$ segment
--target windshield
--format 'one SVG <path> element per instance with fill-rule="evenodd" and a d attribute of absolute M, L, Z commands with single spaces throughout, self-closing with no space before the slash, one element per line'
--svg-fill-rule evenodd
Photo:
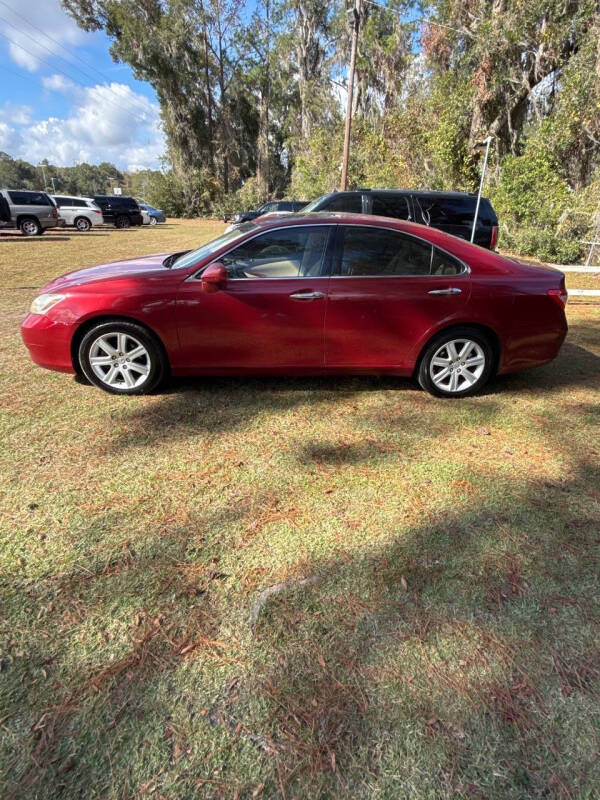
<path fill-rule="evenodd" d="M 316 209 L 316 208 L 328 195 L 324 195 L 311 202 L 307 205 L 302 208 L 302 212 L 310 212 Z"/>
<path fill-rule="evenodd" d="M 230 231 L 225 233 L 219 237 L 207 243 L 198 249 L 190 251 L 177 258 L 171 266 L 171 268 L 185 268 L 193 265 L 217 252 L 226 245 L 233 243 L 255 227 L 253 223 L 246 223 Z"/>

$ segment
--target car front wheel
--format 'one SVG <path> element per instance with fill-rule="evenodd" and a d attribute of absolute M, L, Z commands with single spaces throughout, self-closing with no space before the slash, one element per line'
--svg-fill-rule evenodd
<path fill-rule="evenodd" d="M 477 329 L 465 327 L 441 333 L 428 344 L 420 362 L 417 377 L 421 387 L 432 394 L 441 397 L 462 397 L 474 394 L 481 390 L 491 376 L 494 365 L 494 353 L 488 338 Z"/>
<path fill-rule="evenodd" d="M 153 226 L 157 225 L 157 220 L 155 217 L 151 216 L 149 222 L 150 225 Z"/>
<path fill-rule="evenodd" d="M 86 378 L 101 389 L 114 394 L 146 394 L 155 389 L 165 376 L 166 368 L 165 358 L 161 348 L 152 335 L 144 328 L 136 324 L 122 321 L 98 323 L 84 335 L 79 347 L 79 361 Z"/>

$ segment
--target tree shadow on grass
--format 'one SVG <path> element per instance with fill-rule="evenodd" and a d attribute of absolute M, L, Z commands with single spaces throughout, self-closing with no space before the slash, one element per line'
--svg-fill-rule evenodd
<path fill-rule="evenodd" d="M 259 621 L 256 673 L 266 705 L 261 716 L 243 720 L 248 727 L 257 726 L 273 747 L 272 758 L 278 765 L 269 796 L 278 796 L 277 780 L 292 797 L 371 797 L 376 785 L 379 796 L 448 797 L 570 797 L 592 791 L 599 778 L 594 746 L 583 745 L 593 737 L 595 705 L 600 694 L 599 618 L 594 561 L 600 510 L 588 509 L 575 522 L 563 509 L 566 496 L 597 484 L 600 477 L 599 467 L 583 463 L 570 479 L 553 485 L 533 480 L 526 486 L 507 486 L 503 505 L 481 502 L 481 507 L 446 513 L 408 530 L 385 546 L 348 553 L 306 566 L 299 577 L 314 576 L 318 582 L 308 587 L 293 584 L 269 601 Z M 239 701 L 222 711 L 234 718 L 240 714 Z M 418 785 L 413 794 L 405 787 Z"/>

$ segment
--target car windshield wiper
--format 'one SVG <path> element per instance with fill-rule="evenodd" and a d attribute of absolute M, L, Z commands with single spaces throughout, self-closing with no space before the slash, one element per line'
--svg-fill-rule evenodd
<path fill-rule="evenodd" d="M 162 265 L 166 268 L 170 269 L 178 258 L 192 251 L 189 250 L 185 251 L 181 251 L 173 253 L 169 255 L 163 260 Z"/>

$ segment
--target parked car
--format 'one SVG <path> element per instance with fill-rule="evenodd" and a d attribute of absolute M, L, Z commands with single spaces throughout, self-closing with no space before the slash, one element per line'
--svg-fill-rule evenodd
<path fill-rule="evenodd" d="M 42 235 L 47 229 L 64 226 L 65 222 L 61 219 L 56 205 L 49 195 L 44 192 L 39 191 L 4 189 L 0 189 L 0 229 L 13 228 L 20 229 L 24 236 Z"/>
<path fill-rule="evenodd" d="M 521 264 L 428 226 L 366 215 L 310 214 L 248 223 L 193 251 L 143 257 L 72 272 L 49 283 L 34 300 L 22 327 L 22 336 L 34 362 L 49 369 L 82 374 L 96 386 L 116 394 L 149 393 L 169 374 L 277 374 L 370 373 L 414 376 L 425 390 L 444 397 L 461 397 L 479 391 L 493 375 L 513 372 L 546 363 L 556 357 L 567 333 L 565 275 L 552 269 Z"/>
<path fill-rule="evenodd" d="M 60 215 L 65 221 L 66 226 L 70 226 L 74 227 L 81 232 L 87 232 L 95 225 L 103 224 L 103 218 L 101 210 L 92 198 L 86 197 L 59 195 L 53 195 L 52 198 L 58 207 Z"/>
<path fill-rule="evenodd" d="M 146 203 L 142 201 L 136 200 L 141 210 L 147 212 L 149 216 L 149 220 L 148 223 L 144 222 L 143 224 L 149 224 L 153 226 L 157 224 L 166 222 L 166 217 L 164 213 L 161 209 L 157 209 Z"/>
<path fill-rule="evenodd" d="M 262 205 L 259 209 L 235 213 L 231 218 L 232 225 L 238 225 L 243 222 L 252 220 L 263 215 L 272 213 L 287 214 L 298 212 L 306 205 L 306 201 L 290 201 L 279 200 L 268 202 Z"/>
<path fill-rule="evenodd" d="M 442 192 L 384 189 L 362 189 L 354 191 L 336 192 L 321 197 L 304 207 L 303 212 L 323 211 L 371 214 L 421 223 L 446 232 L 464 239 L 470 240 L 477 199 L 477 195 L 457 192 Z M 496 247 L 498 236 L 498 218 L 488 198 L 481 198 L 474 243 L 492 250 Z"/>
<path fill-rule="evenodd" d="M 93 199 L 101 209 L 103 217 L 105 223 L 113 225 L 118 228 L 127 228 L 131 226 L 141 226 L 143 223 L 143 218 L 139 207 L 134 198 L 120 195 L 94 195 Z"/>

